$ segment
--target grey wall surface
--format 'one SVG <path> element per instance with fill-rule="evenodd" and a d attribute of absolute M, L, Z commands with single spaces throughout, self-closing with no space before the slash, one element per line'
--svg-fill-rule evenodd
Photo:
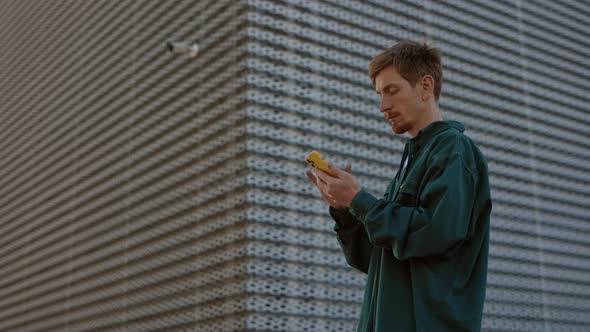
<path fill-rule="evenodd" d="M 313 148 L 341 167 L 348 160 L 362 186 L 379 197 L 396 171 L 404 144 L 378 112 L 378 99 L 366 74 L 369 59 L 383 49 L 404 38 L 428 39 L 443 51 L 444 79 L 441 107 L 445 118 L 461 121 L 487 157 L 494 200 L 487 293 L 483 331 L 587 331 L 590 327 L 590 141 L 589 137 L 590 4 L 583 1 L 254 1 L 155 1 L 66 1 L 2 0 L 0 12 L 0 331 L 355 331 L 366 277 L 347 265 L 340 250 L 327 209 L 305 176 L 304 156 Z M 164 46 L 167 40 L 200 41 L 205 48 L 196 59 L 168 54 Z"/>
<path fill-rule="evenodd" d="M 0 1 L 0 48 L 2 52 L 0 76 L 0 331 L 78 331 L 82 330 L 141 331 L 168 329 L 176 330 L 215 331 L 243 328 L 246 290 L 245 194 L 246 186 L 245 134 L 246 74 L 246 3 L 230 1 L 18 1 Z M 201 39 L 205 35 L 213 41 L 199 59 L 173 57 L 164 46 L 167 40 Z"/>

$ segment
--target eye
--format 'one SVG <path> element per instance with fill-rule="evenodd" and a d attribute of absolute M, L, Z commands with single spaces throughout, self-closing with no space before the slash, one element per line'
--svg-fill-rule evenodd
<path fill-rule="evenodd" d="M 398 88 L 394 87 L 388 87 L 384 89 L 383 88 L 382 92 L 376 92 L 379 96 L 383 97 L 384 95 L 391 96 L 395 95 L 399 90 Z"/>
<path fill-rule="evenodd" d="M 397 93 L 398 90 L 394 88 L 390 88 L 386 90 L 386 94 L 391 95 L 389 96 L 393 96 L 396 92 Z"/>

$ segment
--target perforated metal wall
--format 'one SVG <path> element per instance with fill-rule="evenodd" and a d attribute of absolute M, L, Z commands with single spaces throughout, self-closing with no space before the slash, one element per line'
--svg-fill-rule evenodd
<path fill-rule="evenodd" d="M 0 1 L 0 83 L 0 331 L 60 331 L 103 330 L 116 331 L 181 330 L 212 331 L 244 329 L 247 285 L 245 228 L 246 180 L 246 93 L 246 3 L 229 1 L 25 1 Z M 167 40 L 207 40 L 210 46 L 196 59 L 175 57 L 166 51 Z"/>
<path fill-rule="evenodd" d="M 232 331 L 355 331 L 366 277 L 346 264 L 326 208 L 305 176 L 303 157 L 313 148 L 338 165 L 351 161 L 354 174 L 365 189 L 380 196 L 399 165 L 402 143 L 378 112 L 378 100 L 366 75 L 368 59 L 402 38 L 428 38 L 443 51 L 445 73 L 441 106 L 445 118 L 461 121 L 487 157 L 494 200 L 487 293 L 483 331 L 587 331 L 590 327 L 590 168 L 589 109 L 590 4 L 583 1 L 286 1 L 198 1 L 65 1 L 0 0 L 0 297 L 0 331 L 146 331 L 153 330 Z M 167 40 L 198 41 L 207 46 L 196 59 L 174 56 L 164 49 Z"/>
<path fill-rule="evenodd" d="M 588 29 L 590 6 L 583 2 L 525 1 L 431 1 L 411 2 L 326 0 L 322 1 L 252 1 L 249 52 L 251 98 L 256 104 L 249 112 L 255 137 L 252 149 L 265 157 L 261 164 L 280 165 L 280 170 L 255 168 L 252 174 L 255 199 L 269 211 L 268 221 L 257 217 L 260 241 L 258 248 L 266 248 L 274 271 L 262 285 L 276 281 L 277 274 L 293 281 L 282 291 L 274 290 L 277 330 L 353 331 L 358 317 L 364 278 L 347 266 L 331 231 L 333 224 L 310 186 L 297 188 L 306 178 L 298 177 L 301 157 L 316 148 L 337 164 L 353 163 L 353 171 L 363 186 L 380 197 L 400 161 L 401 139 L 393 136 L 377 109 L 379 103 L 365 74 L 368 59 L 402 38 L 428 38 L 444 51 L 445 76 L 441 106 L 446 118 L 462 121 L 488 158 L 494 201 L 487 296 L 483 329 L 487 331 L 585 331 L 590 329 L 590 240 L 590 218 L 588 197 L 590 141 L 586 135 L 590 121 L 587 90 L 590 71 Z M 299 178 L 292 184 L 284 174 Z"/>

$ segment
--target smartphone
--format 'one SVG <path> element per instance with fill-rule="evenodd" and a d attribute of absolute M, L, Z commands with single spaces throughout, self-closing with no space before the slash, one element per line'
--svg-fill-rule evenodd
<path fill-rule="evenodd" d="M 332 173 L 333 172 L 329 170 L 328 162 L 327 161 L 322 159 L 321 154 L 317 151 L 313 150 L 307 155 L 305 159 L 308 164 L 312 167 L 314 168 L 318 168 L 323 171 L 331 175 L 332 176 L 336 177 L 336 174 Z"/>

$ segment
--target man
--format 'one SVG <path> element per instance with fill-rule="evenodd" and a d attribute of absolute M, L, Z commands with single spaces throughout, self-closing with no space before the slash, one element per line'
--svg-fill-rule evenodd
<path fill-rule="evenodd" d="M 369 75 L 381 99 L 380 111 L 390 123 L 393 133 L 400 134 L 409 133 L 412 138 L 407 140 L 398 172 L 381 199 L 375 197 L 362 189 L 350 172 L 350 163 L 342 170 L 330 163 L 330 169 L 336 174 L 335 178 L 316 168 L 317 177 L 307 169 L 307 175 L 320 191 L 322 197 L 330 206 L 329 211 L 336 223 L 334 229 L 347 261 L 353 267 L 368 274 L 358 331 L 423 331 L 427 332 L 458 331 L 480 331 L 487 274 L 490 212 L 492 207 L 486 159 L 470 138 L 464 135 L 464 125 L 454 121 L 443 121 L 438 103 L 442 84 L 442 67 L 439 51 L 426 44 L 410 41 L 402 41 L 373 58 L 369 65 Z"/>

